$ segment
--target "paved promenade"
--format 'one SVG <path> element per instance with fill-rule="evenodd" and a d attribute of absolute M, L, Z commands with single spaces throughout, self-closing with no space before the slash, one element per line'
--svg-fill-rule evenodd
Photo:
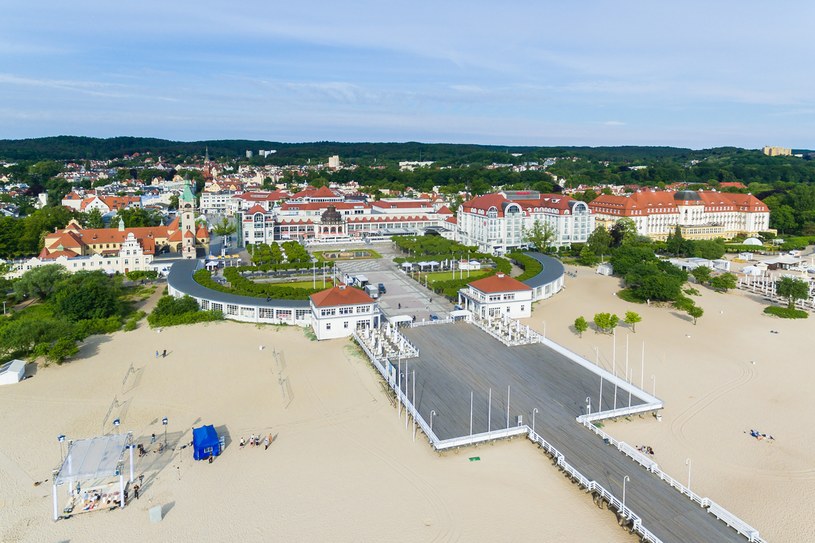
<path fill-rule="evenodd" d="M 642 518 L 643 524 L 664 542 L 745 542 L 744 538 L 688 499 L 579 424 L 575 419 L 586 412 L 586 398 L 591 397 L 591 411 L 595 413 L 600 395 L 600 380 L 598 376 L 541 344 L 507 347 L 470 324 L 460 323 L 404 329 L 404 335 L 420 350 L 420 357 L 402 362 L 402 372 L 416 377 L 416 403 L 421 416 L 429 422 L 433 411 L 433 430 L 441 440 L 470 434 L 470 409 L 472 392 L 472 433 L 503 428 L 518 425 L 518 416 L 531 427 L 533 409 L 539 409 L 535 416 L 535 430 L 562 453 L 572 466 L 619 497 L 623 497 L 623 478 L 628 475 L 625 496 L 626 505 Z M 614 401 L 614 387 L 606 382 L 602 394 L 602 410 L 611 409 Z M 617 407 L 628 406 L 628 393 L 617 389 Z M 632 394 L 631 406 L 643 401 Z M 412 382 L 406 391 L 412 396 Z M 492 392 L 491 410 L 489 399 L 490 388 Z"/>

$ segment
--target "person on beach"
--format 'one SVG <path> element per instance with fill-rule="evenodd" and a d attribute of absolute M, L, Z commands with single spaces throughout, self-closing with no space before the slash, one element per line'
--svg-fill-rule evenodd
<path fill-rule="evenodd" d="M 264 446 L 264 450 L 267 450 L 269 446 L 270 442 L 269 436 L 266 436 L 263 441 Z"/>
<path fill-rule="evenodd" d="M 167 351 L 165 350 L 167 349 L 164 349 L 162 355 L 163 358 L 166 358 Z"/>
<path fill-rule="evenodd" d="M 239 445 L 240 448 L 242 448 L 246 445 L 246 441 L 245 438 L 241 437 Z"/>

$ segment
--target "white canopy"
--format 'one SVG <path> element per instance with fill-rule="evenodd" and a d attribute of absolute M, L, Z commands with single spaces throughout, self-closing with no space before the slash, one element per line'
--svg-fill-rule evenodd
<path fill-rule="evenodd" d="M 108 477 L 119 476 L 125 452 L 131 441 L 131 434 L 126 434 L 115 434 L 74 441 L 70 444 L 64 461 L 54 480 L 55 485 L 78 480 L 95 480 Z"/>

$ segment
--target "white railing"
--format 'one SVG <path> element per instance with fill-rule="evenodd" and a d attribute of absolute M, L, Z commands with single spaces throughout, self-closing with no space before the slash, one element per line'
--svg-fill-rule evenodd
<path fill-rule="evenodd" d="M 444 319 L 426 320 L 419 321 L 411 323 L 411 328 L 431 325 L 449 324 L 455 322 L 454 318 L 449 317 Z"/>
<path fill-rule="evenodd" d="M 617 440 L 593 424 L 587 416 L 577 417 L 578 422 L 598 435 L 608 444 L 614 447 L 649 471 L 657 476 L 664 482 L 707 510 L 717 518 L 743 535 L 751 542 L 760 543 L 765 541 L 759 537 L 759 532 L 743 521 L 708 498 L 700 496 L 660 469 L 657 463 L 643 454 L 627 443 Z"/>

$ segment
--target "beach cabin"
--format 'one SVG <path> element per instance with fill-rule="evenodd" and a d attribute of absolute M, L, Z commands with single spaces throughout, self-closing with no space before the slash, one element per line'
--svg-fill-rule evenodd
<path fill-rule="evenodd" d="M 19 383 L 25 377 L 25 363 L 23 360 L 15 359 L 0 366 L 0 385 Z"/>
<path fill-rule="evenodd" d="M 193 454 L 195 460 L 202 460 L 221 455 L 221 442 L 213 425 L 207 425 L 197 428 L 193 428 Z"/>

